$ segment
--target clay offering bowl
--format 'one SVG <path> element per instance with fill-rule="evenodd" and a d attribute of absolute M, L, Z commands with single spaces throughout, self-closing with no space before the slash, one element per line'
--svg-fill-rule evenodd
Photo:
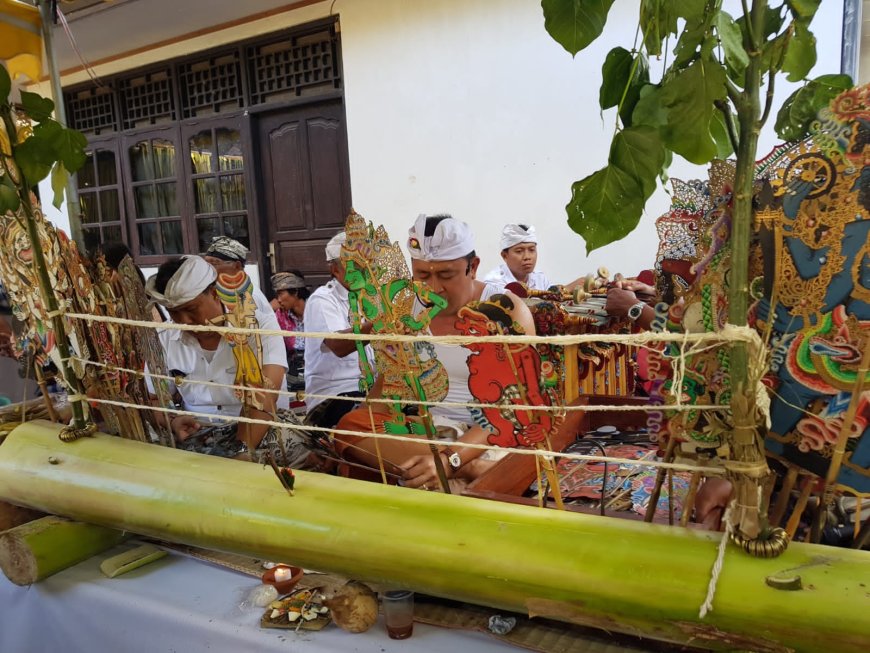
<path fill-rule="evenodd" d="M 262 583 L 274 586 L 279 595 L 283 595 L 289 593 L 295 586 L 303 576 L 303 570 L 299 567 L 282 564 L 279 564 L 274 567 L 266 571 L 262 576 Z"/>

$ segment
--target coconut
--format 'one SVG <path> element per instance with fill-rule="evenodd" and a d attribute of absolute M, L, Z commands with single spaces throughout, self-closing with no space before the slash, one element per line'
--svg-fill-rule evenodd
<path fill-rule="evenodd" d="M 378 617 L 378 602 L 376 594 L 367 586 L 357 581 L 349 581 L 334 593 L 331 598 L 322 602 L 329 608 L 333 621 L 341 628 L 349 632 L 356 633 L 364 632 L 371 628 L 376 622 Z"/>

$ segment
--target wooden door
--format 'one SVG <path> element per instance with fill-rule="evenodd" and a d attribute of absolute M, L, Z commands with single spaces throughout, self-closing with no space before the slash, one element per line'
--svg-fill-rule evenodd
<path fill-rule="evenodd" d="M 262 196 L 265 200 L 261 217 L 261 232 L 266 237 L 266 251 L 270 253 L 270 269 L 266 272 L 299 269 L 311 286 L 321 285 L 329 278 L 324 252 L 325 243 L 342 228 L 351 205 L 347 140 L 342 101 L 338 99 L 260 115 L 257 132 Z"/>

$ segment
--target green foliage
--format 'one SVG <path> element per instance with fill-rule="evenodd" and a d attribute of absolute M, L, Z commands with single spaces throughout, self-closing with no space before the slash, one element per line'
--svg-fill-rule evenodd
<path fill-rule="evenodd" d="M 24 178 L 25 185 L 16 191 L 16 200 L 20 200 L 21 194 L 50 174 L 52 187 L 54 191 L 54 204 L 59 207 L 70 173 L 76 171 L 85 163 L 87 140 L 81 133 L 63 126 L 51 117 L 55 107 L 53 100 L 22 90 L 20 106 L 15 107 L 17 114 L 28 118 L 35 124 L 30 135 L 19 143 L 15 132 L 13 110 L 9 100 L 11 82 L 6 68 L 0 65 L 0 114 L 2 118 L 1 128 L 5 129 L 13 146 L 12 155 Z M 13 201 L 9 192 L 16 189 L 8 182 L 0 186 L 0 209 L 12 207 Z M 14 201 L 15 210 L 18 206 L 18 201 Z"/>
<path fill-rule="evenodd" d="M 588 252 L 623 237 L 636 226 L 646 200 L 656 188 L 657 179 L 664 179 L 674 152 L 697 165 L 728 156 L 746 143 L 744 160 L 756 157 L 756 136 L 772 107 L 763 104 L 770 101 L 760 91 L 782 72 L 791 82 L 804 80 L 816 62 L 816 40 L 809 27 L 821 0 L 786 0 L 783 4 L 755 0 L 742 6 L 750 15 L 733 16 L 722 9 L 722 0 L 641 0 L 639 15 L 640 40 L 632 49 L 617 47 L 610 50 L 603 64 L 598 103 L 603 111 L 617 106 L 617 121 L 607 166 L 573 185 L 571 202 L 567 206 L 569 225 L 586 239 Z M 586 47 L 601 34 L 613 1 L 599 0 L 542 0 L 546 30 L 573 55 Z M 777 115 L 776 128 L 781 137 L 792 140 L 803 137 L 817 111 L 851 83 L 844 75 L 826 75 L 808 82 L 788 100 Z M 651 83 L 648 63 L 652 57 L 668 62 L 657 83 Z"/>
<path fill-rule="evenodd" d="M 608 13 L 614 0 L 542 0 L 545 18 L 545 28 L 551 36 L 567 50 L 573 56 L 593 42 L 601 33 L 606 22 Z"/>
<path fill-rule="evenodd" d="M 790 96 L 783 104 L 777 116 L 775 127 L 778 136 L 784 140 L 793 141 L 805 138 L 809 133 L 809 126 L 816 117 L 820 109 L 826 106 L 838 95 L 852 86 L 852 80 L 848 75 L 838 74 L 831 74 L 821 76 L 808 82 Z"/>
<path fill-rule="evenodd" d="M 11 91 L 11 79 L 4 65 L 0 65 L 0 101 L 4 101 L 9 95 Z"/>
<path fill-rule="evenodd" d="M 5 215 L 7 211 L 16 212 L 20 204 L 20 199 L 17 190 L 7 175 L 0 177 L 0 215 Z"/>
<path fill-rule="evenodd" d="M 586 242 L 587 254 L 593 250 L 625 237 L 637 226 L 644 203 L 641 186 L 627 173 L 612 165 L 609 165 L 582 180 L 575 182 L 572 186 L 572 201 L 566 206 L 569 224 L 573 230 L 581 235 Z M 607 221 L 598 218 L 604 215 L 608 216 Z"/>

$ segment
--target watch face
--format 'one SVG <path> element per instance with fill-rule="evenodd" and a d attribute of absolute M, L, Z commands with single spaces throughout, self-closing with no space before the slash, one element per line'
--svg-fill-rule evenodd
<path fill-rule="evenodd" d="M 453 470 L 457 469 L 461 466 L 462 462 L 459 454 L 454 452 L 448 456 L 448 462 Z"/>
<path fill-rule="evenodd" d="M 628 317 L 633 320 L 637 319 L 642 313 L 642 306 L 638 305 L 634 305 L 629 309 L 628 313 Z"/>

